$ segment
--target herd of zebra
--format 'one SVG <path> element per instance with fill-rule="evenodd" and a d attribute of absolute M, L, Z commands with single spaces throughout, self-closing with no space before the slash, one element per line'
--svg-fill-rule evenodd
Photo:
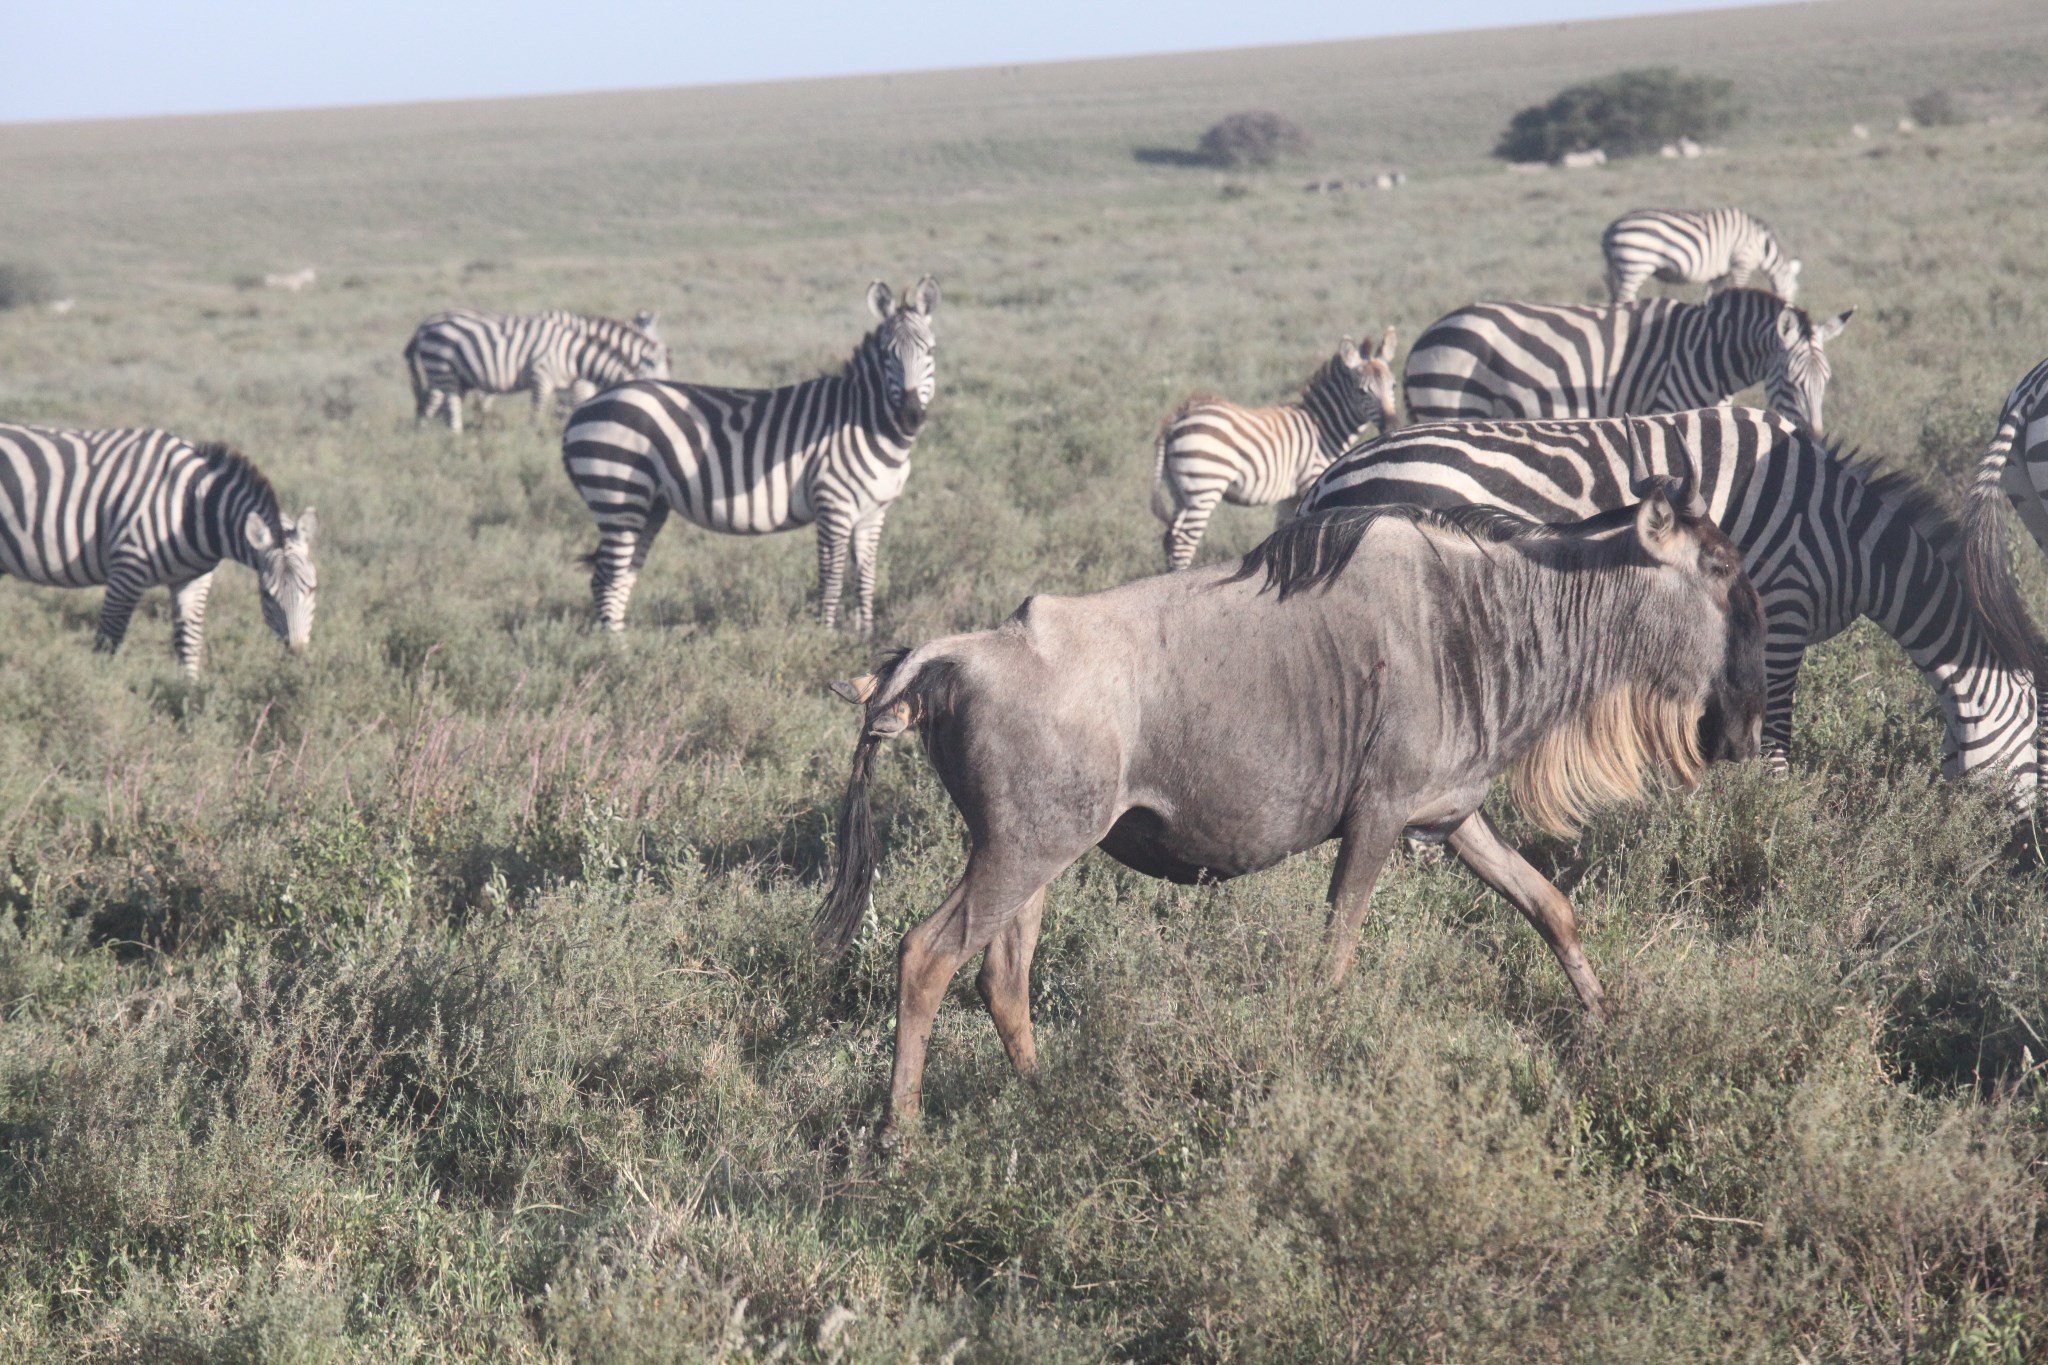
<path fill-rule="evenodd" d="M 1793 690 L 1804 649 L 1867 615 L 1898 639 L 1941 696 L 1946 773 L 1998 772 L 2028 801 L 2039 778 L 2040 644 L 2010 582 L 1995 507 L 2003 496 L 2048 549 L 2048 361 L 2013 389 L 1956 526 L 1908 478 L 1844 458 L 1822 438 L 1827 352 L 1854 310 L 1817 321 L 1793 303 L 1800 268 L 1761 221 L 1737 209 L 1635 211 L 1612 223 L 1602 238 L 1611 303 L 1600 306 L 1482 302 L 1454 310 L 1421 332 L 1401 374 L 1411 424 L 1398 417 L 1391 327 L 1369 354 L 1347 338 L 1292 404 L 1257 409 L 1199 396 L 1171 413 L 1157 437 L 1152 496 L 1169 569 L 1189 566 L 1217 504 L 1277 505 L 1280 516 L 1358 505 L 1491 506 L 1550 523 L 1617 509 L 1644 476 L 1689 478 L 1737 547 L 1767 607 L 1765 753 L 1781 765 L 1790 746 Z M 838 374 L 760 391 L 675 382 L 655 315 L 619 322 L 558 311 L 510 317 L 458 309 L 422 321 L 404 351 L 421 424 L 438 414 L 459 432 L 465 399 L 525 390 L 542 413 L 561 395 L 574 401 L 561 444 L 565 470 L 599 526 L 590 587 L 601 627 L 621 630 L 633 584 L 671 511 L 710 531 L 752 535 L 816 525 L 821 620 L 836 625 L 851 560 L 854 630 L 872 630 L 878 542 L 935 392 L 937 282 L 928 275 L 901 296 L 879 281 L 866 294 L 876 322 Z M 147 429 L 80 431 L 0 424 L 0 570 L 40 584 L 107 587 L 95 643 L 115 649 L 143 590 L 170 587 L 176 658 L 188 675 L 200 667 L 203 612 L 214 566 L 230 558 L 257 571 L 265 620 L 295 651 L 307 643 L 314 609 L 313 509 L 289 518 L 256 466 L 234 451 Z M 1704 302 L 1635 297 L 1651 278 L 1709 287 Z M 1761 383 L 1769 411 L 1729 407 L 1732 394 Z"/>

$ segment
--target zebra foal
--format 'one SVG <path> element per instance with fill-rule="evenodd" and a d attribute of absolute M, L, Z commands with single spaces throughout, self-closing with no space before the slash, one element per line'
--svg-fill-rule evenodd
<path fill-rule="evenodd" d="M 866 300 L 878 322 L 840 372 L 776 389 L 737 389 L 646 379 L 624 384 L 581 404 L 571 416 L 563 441 L 564 468 L 599 523 L 600 541 L 592 557 L 592 592 L 599 623 L 605 630 L 622 630 L 628 599 L 651 545 L 672 509 L 706 530 L 734 534 L 767 534 L 816 523 L 821 619 L 828 630 L 836 625 L 850 552 L 856 583 L 855 631 L 864 636 L 871 629 L 877 550 L 887 511 L 908 481 L 910 452 L 935 393 L 935 346 L 931 319 L 939 299 L 938 283 L 928 274 L 900 300 L 881 280 L 871 284 Z"/>
<path fill-rule="evenodd" d="M 1795 299 L 1801 262 L 1787 257 L 1767 224 L 1740 209 L 1730 207 L 1711 210 L 1636 209 L 1615 220 L 1603 233 L 1602 244 L 1611 303 L 1634 302 L 1643 284 L 1651 278 L 1679 284 L 1707 284 L 1710 290 L 1745 287 L 1751 277 L 1761 271 L 1773 291 L 1789 305 Z"/>
<path fill-rule="evenodd" d="M 1391 364 L 1396 349 L 1396 329 L 1389 327 L 1369 357 L 1346 335 L 1338 351 L 1309 380 L 1297 401 L 1272 407 L 1246 408 L 1219 398 L 1199 396 L 1188 399 L 1167 418 L 1158 433 L 1151 507 L 1155 516 L 1167 524 L 1162 543 L 1170 570 L 1189 567 L 1219 500 L 1242 506 L 1277 505 L 1276 524 L 1287 523 L 1300 496 L 1324 469 L 1371 424 L 1389 430 L 1399 425 Z"/>
<path fill-rule="evenodd" d="M 94 647 L 103 652 L 118 650 L 142 593 L 157 584 L 170 587 L 175 657 L 186 676 L 198 675 L 203 647 L 203 618 L 215 568 L 225 558 L 247 565 L 258 575 L 263 619 L 295 654 L 309 643 L 317 583 L 311 552 L 318 522 L 311 506 L 294 519 L 284 516 L 272 486 L 247 458 L 221 444 L 198 445 L 157 429 L 66 430 L 0 423 L 0 571 L 48 587 L 106 586 Z"/>
<path fill-rule="evenodd" d="M 1412 421 L 1620 416 L 1675 412 L 1713 406 L 1760 382 L 1769 407 L 1822 437 L 1824 392 L 1831 372 L 1824 346 L 1845 328 L 1855 309 L 1818 322 L 1773 294 L 1732 288 L 1699 305 L 1661 298 L 1608 306 L 1492 302 L 1471 304 L 1434 322 L 1418 339 L 1405 365 L 1404 382 Z"/>
<path fill-rule="evenodd" d="M 404 352 L 416 400 L 416 425 L 423 424 L 437 411 L 444 412 L 450 430 L 463 431 L 463 398 L 474 392 L 486 408 L 494 395 L 529 390 L 537 418 L 558 392 L 588 394 L 640 377 L 667 378 L 669 357 L 654 314 L 642 311 L 631 324 L 559 311 L 511 316 L 461 309 L 434 314 L 418 325 Z"/>
<path fill-rule="evenodd" d="M 1762 749 L 1781 768 L 1790 749 L 1795 687 L 1804 652 L 1866 615 L 1900 643 L 1937 693 L 1945 722 L 1942 768 L 1947 777 L 2002 773 L 2016 802 L 2030 802 L 2039 780 L 2037 638 L 2009 578 L 1984 574 L 1961 530 L 1911 480 L 1844 459 L 1780 416 L 1748 408 L 1710 408 L 1645 418 L 1416 424 L 1351 450 L 1332 464 L 1303 503 L 1303 513 L 1344 506 L 1492 506 L 1540 521 L 1570 521 L 1623 507 L 1635 482 L 1652 475 L 1693 478 L 1715 521 L 1739 550 L 1764 604 L 1767 696 Z"/>

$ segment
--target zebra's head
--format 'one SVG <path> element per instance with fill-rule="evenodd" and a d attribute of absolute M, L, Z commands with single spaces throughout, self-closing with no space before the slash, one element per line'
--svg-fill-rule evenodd
<path fill-rule="evenodd" d="M 1804 427 L 1817 440 L 1824 438 L 1823 401 L 1831 371 L 1823 345 L 1839 335 L 1856 310 L 1852 308 L 1816 324 L 1803 310 L 1788 306 L 1779 311 L 1775 325 L 1777 345 L 1769 360 L 1764 382 L 1768 406 Z"/>
<path fill-rule="evenodd" d="M 1370 355 L 1364 354 L 1349 335 L 1343 338 L 1336 358 L 1353 382 L 1346 396 L 1354 418 L 1353 431 L 1368 424 L 1378 424 L 1383 433 L 1398 429 L 1400 422 L 1395 394 L 1395 379 L 1391 364 L 1395 354 L 1397 341 L 1396 328 L 1389 326 Z"/>
<path fill-rule="evenodd" d="M 884 280 L 872 282 L 866 300 L 880 323 L 871 339 L 881 363 L 885 401 L 898 429 L 906 436 L 914 436 L 921 426 L 936 388 L 935 347 L 931 316 L 939 300 L 939 287 L 934 277 L 926 275 L 902 298 L 898 300 Z"/>
<path fill-rule="evenodd" d="M 279 515 L 277 535 L 262 514 L 251 510 L 245 522 L 245 536 L 255 559 L 264 621 L 293 653 L 300 653 L 308 645 L 315 609 L 317 577 L 310 551 L 318 527 L 315 509 L 308 506 L 295 521 Z"/>
<path fill-rule="evenodd" d="M 635 314 L 631 324 L 635 329 L 652 339 L 661 340 L 658 313 L 648 310 L 641 310 Z"/>

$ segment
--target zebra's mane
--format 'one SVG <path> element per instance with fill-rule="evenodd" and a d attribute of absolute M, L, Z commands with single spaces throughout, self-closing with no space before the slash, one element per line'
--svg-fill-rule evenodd
<path fill-rule="evenodd" d="M 1241 582 L 1263 573 L 1266 579 L 1260 591 L 1276 590 L 1281 601 L 1296 593 L 1329 586 L 1347 569 L 1372 525 L 1385 518 L 1462 534 L 1477 544 L 1502 544 L 1519 541 L 1578 539 L 1607 528 L 1605 523 L 1618 520 L 1615 514 L 1603 514 L 1586 522 L 1554 525 L 1533 521 L 1496 507 L 1469 505 L 1431 510 L 1406 503 L 1332 509 L 1301 516 L 1278 530 L 1245 555 L 1236 570 L 1218 586 Z"/>
<path fill-rule="evenodd" d="M 231 477 L 239 477 L 255 498 L 260 513 L 280 542 L 284 536 L 279 500 L 273 486 L 257 466 L 244 455 L 223 442 L 210 442 L 194 446 L 195 452 L 208 467 Z"/>
<path fill-rule="evenodd" d="M 1959 564 L 1964 535 L 1956 516 L 1940 499 L 1938 494 L 1909 472 L 1885 466 L 1877 456 L 1864 456 L 1859 449 L 1840 455 L 1838 446 L 1823 446 L 1824 451 L 1844 475 L 1881 500 L 1898 509 L 1946 563 Z"/>

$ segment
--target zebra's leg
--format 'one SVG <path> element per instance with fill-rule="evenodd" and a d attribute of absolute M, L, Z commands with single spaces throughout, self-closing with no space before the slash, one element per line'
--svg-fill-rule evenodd
<path fill-rule="evenodd" d="M 447 425 L 451 432 L 460 433 L 464 430 L 464 416 L 463 412 L 464 394 L 461 389 L 446 394 Z"/>
<path fill-rule="evenodd" d="M 531 420 L 536 423 L 544 423 L 550 414 L 550 407 L 556 392 L 555 388 L 547 379 L 535 379 L 532 391 L 532 401 Z"/>
<path fill-rule="evenodd" d="M 878 548 L 887 508 L 878 508 L 854 528 L 851 542 L 856 594 L 855 634 L 863 638 L 872 634 L 873 602 L 878 564 Z"/>
<path fill-rule="evenodd" d="M 1803 661 L 1804 640 L 1786 641 L 1772 640 L 1767 632 L 1766 643 L 1766 701 L 1760 757 L 1770 771 L 1779 775 L 1789 771 L 1793 711 L 1798 673 Z"/>
<path fill-rule="evenodd" d="M 816 522 L 820 596 L 819 611 L 821 624 L 829 631 L 836 628 L 852 533 L 852 529 L 840 515 L 821 512 Z"/>
<path fill-rule="evenodd" d="M 131 618 L 142 594 L 150 584 L 147 565 L 139 556 L 117 553 L 109 564 L 105 594 L 95 636 L 95 652 L 114 653 L 122 643 Z"/>
<path fill-rule="evenodd" d="M 1170 570 L 1180 570 L 1190 566 L 1220 497 L 1220 491 L 1204 490 L 1186 494 L 1188 502 L 1173 519 L 1165 535 L 1165 544 Z"/>
<path fill-rule="evenodd" d="M 592 555 L 592 596 L 600 628 L 610 632 L 622 632 L 628 601 L 655 537 L 666 518 L 667 506 L 658 502 L 644 514 L 629 514 L 626 518 L 601 525 L 599 545 Z"/>
<path fill-rule="evenodd" d="M 171 585 L 171 600 L 173 620 L 173 649 L 181 670 L 188 678 L 196 678 L 199 672 L 203 654 L 203 619 L 214 576 L 210 571 L 184 582 Z"/>

